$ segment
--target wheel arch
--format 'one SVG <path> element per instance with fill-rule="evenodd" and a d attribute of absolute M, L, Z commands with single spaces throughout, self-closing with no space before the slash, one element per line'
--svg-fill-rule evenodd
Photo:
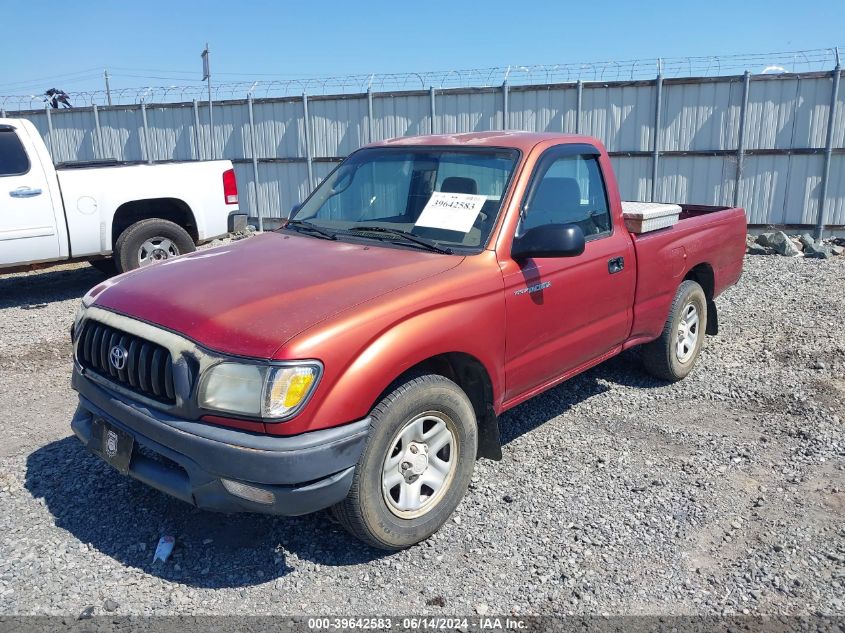
<path fill-rule="evenodd" d="M 117 208 L 112 219 L 111 238 L 112 250 L 121 233 L 131 225 L 141 220 L 157 218 L 170 221 L 178 225 L 187 231 L 196 244 L 199 238 L 199 229 L 196 218 L 191 208 L 185 201 L 178 198 L 162 197 L 129 201 L 122 204 Z"/>
<path fill-rule="evenodd" d="M 715 276 L 713 268 L 709 263 L 703 262 L 692 267 L 685 275 L 684 280 L 696 281 L 702 288 L 706 297 L 707 307 L 707 319 L 706 334 L 710 335 L 714 335 L 718 334 L 718 315 L 716 305 L 714 300 L 715 288 Z"/>
<path fill-rule="evenodd" d="M 466 393 L 474 409 L 478 426 L 478 446 L 477 457 L 484 457 L 495 460 L 500 460 L 502 456 L 498 419 L 494 409 L 494 389 L 490 375 L 483 363 L 473 355 L 463 352 L 454 351 L 435 355 L 418 362 L 395 377 L 370 406 L 372 408 L 391 391 L 401 384 L 419 375 L 432 374 L 440 375 L 453 381 Z"/>

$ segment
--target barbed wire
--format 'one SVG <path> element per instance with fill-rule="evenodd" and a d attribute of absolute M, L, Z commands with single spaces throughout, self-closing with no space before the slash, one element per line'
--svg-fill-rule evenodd
<path fill-rule="evenodd" d="M 835 47 L 795 51 L 724 55 L 653 58 L 613 61 L 530 65 L 400 73 L 378 73 L 310 78 L 291 78 L 226 81 L 213 84 L 211 92 L 213 100 L 240 99 L 250 96 L 258 98 L 361 93 L 371 90 L 377 92 L 500 86 L 506 81 L 510 85 L 526 85 L 582 82 L 611 82 L 653 79 L 659 72 L 666 78 L 717 76 L 739 74 L 747 70 L 756 74 L 831 70 L 838 62 L 838 53 Z M 113 88 L 109 90 L 77 91 L 69 93 L 74 107 L 104 106 L 109 103 L 120 105 L 185 102 L 208 99 L 207 85 L 198 82 L 181 85 Z M 25 95 L 0 95 L 0 109 L 6 112 L 44 108 L 44 95 Z M 111 74 L 112 79 L 139 76 L 118 73 Z"/>

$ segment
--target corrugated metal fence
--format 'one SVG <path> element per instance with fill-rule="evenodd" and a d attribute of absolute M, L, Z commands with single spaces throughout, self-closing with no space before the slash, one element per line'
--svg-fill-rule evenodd
<path fill-rule="evenodd" d="M 283 217 L 347 154 L 369 141 L 405 135 L 511 129 L 537 131 L 579 132 L 599 137 L 610 151 L 624 199 L 745 206 L 751 225 L 817 225 L 821 197 L 826 197 L 824 224 L 830 227 L 845 227 L 845 109 L 841 92 L 833 99 L 840 70 L 816 73 L 692 78 L 620 82 L 596 82 L 392 92 L 219 101 L 213 104 L 214 128 L 209 131 L 207 103 L 197 102 L 29 111 L 7 115 L 28 117 L 38 127 L 56 162 L 110 158 L 132 161 L 157 161 L 227 158 L 235 162 L 243 207 L 254 217 Z"/>

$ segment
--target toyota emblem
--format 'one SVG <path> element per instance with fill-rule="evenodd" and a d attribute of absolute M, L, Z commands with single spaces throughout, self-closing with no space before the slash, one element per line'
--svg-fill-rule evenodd
<path fill-rule="evenodd" d="M 119 345 L 114 345 L 110 351 L 110 363 L 116 370 L 121 371 L 123 370 L 126 364 L 127 357 L 127 353 L 126 349 Z"/>

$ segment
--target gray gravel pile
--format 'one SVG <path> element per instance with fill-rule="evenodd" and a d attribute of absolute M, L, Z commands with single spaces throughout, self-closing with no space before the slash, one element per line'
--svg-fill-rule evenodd
<path fill-rule="evenodd" d="M 118 614 L 280 613 L 333 614 L 598 614 L 845 613 L 845 440 L 842 433 L 845 416 L 845 258 L 748 257 L 742 282 L 719 299 L 721 334 L 708 340 L 698 367 L 684 382 L 664 385 L 640 372 L 635 352 L 623 355 L 503 415 L 501 422 L 506 443 L 503 462 L 479 461 L 470 491 L 455 516 L 432 540 L 405 552 L 388 554 L 366 548 L 346 534 L 324 514 L 299 518 L 218 515 L 197 511 L 118 474 L 67 435 L 75 400 L 68 386 L 70 369 L 68 331 L 79 296 L 102 277 L 87 266 L 0 279 L 0 437 L 0 612 L 5 613 Z M 165 563 L 151 564 L 157 540 L 165 533 L 177 537 L 173 556 Z"/>

